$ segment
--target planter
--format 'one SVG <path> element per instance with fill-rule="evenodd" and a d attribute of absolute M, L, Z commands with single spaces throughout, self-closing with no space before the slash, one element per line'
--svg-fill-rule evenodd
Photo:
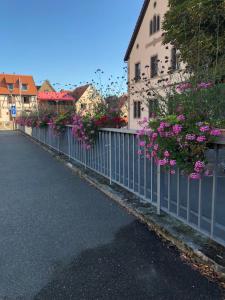
<path fill-rule="evenodd" d="M 32 128 L 27 126 L 25 126 L 25 133 L 28 135 L 32 136 Z"/>

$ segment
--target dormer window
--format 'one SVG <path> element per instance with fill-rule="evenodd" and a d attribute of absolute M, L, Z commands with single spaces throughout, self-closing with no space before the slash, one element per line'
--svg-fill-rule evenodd
<path fill-rule="evenodd" d="M 26 84 L 22 84 L 21 89 L 23 91 L 27 91 L 28 89 L 28 85 Z"/>
<path fill-rule="evenodd" d="M 14 84 L 13 83 L 9 83 L 7 86 L 10 91 L 13 91 L 14 88 Z"/>

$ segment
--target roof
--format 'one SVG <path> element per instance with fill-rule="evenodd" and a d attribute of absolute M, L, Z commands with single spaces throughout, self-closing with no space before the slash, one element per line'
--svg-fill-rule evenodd
<path fill-rule="evenodd" d="M 145 15 L 149 5 L 150 1 L 151 0 L 145 0 L 143 5 L 138 19 L 134 30 L 132 36 L 127 50 L 125 55 L 124 60 L 126 63 L 129 59 L 129 57 L 135 42 L 139 31 Z"/>
<path fill-rule="evenodd" d="M 3 95 L 37 95 L 37 90 L 32 76 L 28 75 L 5 74 L 0 74 L 0 94 Z M 27 86 L 27 90 L 21 90 L 21 86 L 22 84 L 26 84 Z M 13 84 L 13 89 L 11 90 L 9 90 L 8 85 L 9 84 Z"/>
<path fill-rule="evenodd" d="M 49 81 L 50 80 L 46 80 L 41 84 L 43 85 L 37 86 L 38 92 L 56 92 L 56 91 L 53 87 Z"/>
<path fill-rule="evenodd" d="M 64 92 L 39 92 L 38 95 L 38 100 L 41 101 L 75 101 L 75 99 L 71 94 L 67 94 L 69 93 L 67 92 L 62 91 Z"/>
<path fill-rule="evenodd" d="M 78 101 L 89 87 L 90 85 L 88 84 L 83 86 L 78 87 L 71 92 L 71 94 L 76 100 L 77 101 Z"/>

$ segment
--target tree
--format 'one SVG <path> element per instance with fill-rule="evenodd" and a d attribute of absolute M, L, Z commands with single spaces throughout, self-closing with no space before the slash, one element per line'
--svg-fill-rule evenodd
<path fill-rule="evenodd" d="M 196 73 L 200 74 L 200 70 L 208 70 L 218 75 L 222 71 L 224 75 L 225 61 L 225 55 L 224 51 L 225 47 L 225 0 L 169 0 L 169 9 L 165 16 L 163 25 L 164 35 L 164 44 L 171 43 L 176 49 L 180 50 L 181 59 Z"/>

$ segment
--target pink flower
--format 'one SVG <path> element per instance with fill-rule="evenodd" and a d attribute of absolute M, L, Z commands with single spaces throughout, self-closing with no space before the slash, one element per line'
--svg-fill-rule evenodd
<path fill-rule="evenodd" d="M 175 170 L 170 170 L 170 174 L 173 175 L 175 175 L 176 171 L 175 173 Z"/>
<path fill-rule="evenodd" d="M 210 135 L 215 136 L 220 136 L 221 135 L 221 131 L 218 129 L 213 129 L 212 131 L 211 129 Z"/>
<path fill-rule="evenodd" d="M 197 168 L 200 168 L 201 169 L 205 167 L 205 163 L 202 161 L 197 161 L 195 164 L 196 169 Z"/>
<path fill-rule="evenodd" d="M 196 173 L 191 173 L 189 176 L 189 178 L 197 180 L 201 178 L 200 174 Z"/>
<path fill-rule="evenodd" d="M 181 125 L 177 124 L 173 126 L 173 130 L 174 134 L 178 135 L 182 130 L 183 127 Z"/>
<path fill-rule="evenodd" d="M 182 114 L 178 116 L 177 115 L 177 119 L 180 121 L 185 121 L 185 116 Z"/>
<path fill-rule="evenodd" d="M 166 150 L 164 153 L 165 158 L 166 157 L 169 157 L 170 155 L 170 153 Z"/>
<path fill-rule="evenodd" d="M 154 145 L 154 150 L 157 151 L 158 151 L 159 147 L 159 145 L 157 144 Z"/>
<path fill-rule="evenodd" d="M 200 128 L 201 133 L 202 132 L 206 132 L 210 130 L 209 126 L 203 126 L 201 127 Z"/>
<path fill-rule="evenodd" d="M 160 166 L 165 166 L 168 162 L 168 160 L 166 159 L 162 159 L 164 160 L 159 160 L 158 163 Z"/>
<path fill-rule="evenodd" d="M 155 139 L 159 136 L 158 135 L 157 133 L 153 133 L 152 136 L 153 139 Z"/>
<path fill-rule="evenodd" d="M 170 166 L 175 166 L 176 164 L 176 160 L 170 160 Z"/>
<path fill-rule="evenodd" d="M 193 134 L 187 134 L 186 136 L 186 140 L 192 141 L 196 139 L 196 136 Z"/>
<path fill-rule="evenodd" d="M 142 151 L 140 150 L 138 150 L 137 153 L 138 155 L 142 155 Z"/>
<path fill-rule="evenodd" d="M 205 142 L 206 141 L 206 137 L 204 136 L 198 136 L 197 139 L 198 142 Z"/>
<path fill-rule="evenodd" d="M 145 141 L 140 141 L 139 144 L 140 147 L 145 147 L 146 143 Z"/>

